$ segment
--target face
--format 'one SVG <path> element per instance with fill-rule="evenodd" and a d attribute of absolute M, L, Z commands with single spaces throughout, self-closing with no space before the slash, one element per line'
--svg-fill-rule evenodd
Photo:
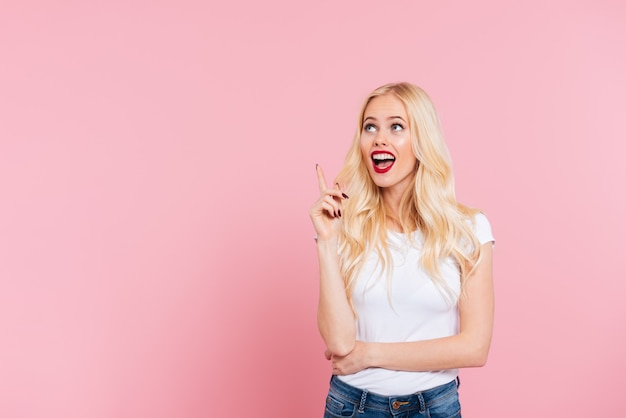
<path fill-rule="evenodd" d="M 403 104 L 394 94 L 387 94 L 371 99 L 364 112 L 363 128 L 361 135 L 361 150 L 363 158 L 367 165 L 371 177 L 376 185 L 382 188 L 383 197 L 390 192 L 400 196 L 410 184 L 417 165 L 417 160 L 413 153 L 407 114 Z"/>

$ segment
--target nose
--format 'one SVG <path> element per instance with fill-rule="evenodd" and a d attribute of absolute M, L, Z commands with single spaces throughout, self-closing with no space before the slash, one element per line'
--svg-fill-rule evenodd
<path fill-rule="evenodd" d="M 387 141 L 385 137 L 382 133 L 378 133 L 375 138 L 374 144 L 376 145 L 374 146 L 385 146 L 387 145 Z"/>

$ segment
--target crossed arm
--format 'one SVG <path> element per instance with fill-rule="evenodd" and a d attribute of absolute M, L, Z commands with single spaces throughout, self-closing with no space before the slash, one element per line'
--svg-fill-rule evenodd
<path fill-rule="evenodd" d="M 391 343 L 367 343 L 354 340 L 354 321 L 353 316 L 350 328 L 347 318 L 339 316 L 342 322 L 336 324 L 337 328 L 326 327 L 323 332 L 320 324 L 320 330 L 327 345 L 326 357 L 332 362 L 333 374 L 341 375 L 352 374 L 364 369 L 373 367 L 407 371 L 428 371 L 467 367 L 480 367 L 486 363 L 492 335 L 494 312 L 494 293 L 492 275 L 492 242 L 482 245 L 482 258 L 472 276 L 465 280 L 465 294 L 460 297 L 459 302 L 460 329 L 458 335 L 422 341 Z M 318 311 L 318 321 L 325 325 L 330 318 L 324 311 Z M 338 335 L 332 332 L 347 332 Z"/>

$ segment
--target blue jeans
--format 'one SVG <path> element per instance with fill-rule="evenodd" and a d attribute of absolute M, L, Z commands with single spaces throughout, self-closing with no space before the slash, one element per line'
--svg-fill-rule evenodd
<path fill-rule="evenodd" d="M 458 396 L 458 380 L 454 380 L 448 383 L 425 391 L 403 396 L 384 396 L 368 392 L 349 385 L 333 376 L 330 382 L 330 387 L 326 401 L 324 418 L 342 418 L 346 417 L 365 418 L 454 418 L 462 416 Z"/>

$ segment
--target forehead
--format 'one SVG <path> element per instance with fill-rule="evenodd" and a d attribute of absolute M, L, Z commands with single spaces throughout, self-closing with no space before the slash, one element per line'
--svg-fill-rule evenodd
<path fill-rule="evenodd" d="M 366 107 L 364 114 L 364 118 L 371 117 L 383 117 L 398 116 L 406 119 L 406 110 L 402 101 L 396 96 L 392 94 L 387 94 L 378 96 L 371 99 Z"/>

